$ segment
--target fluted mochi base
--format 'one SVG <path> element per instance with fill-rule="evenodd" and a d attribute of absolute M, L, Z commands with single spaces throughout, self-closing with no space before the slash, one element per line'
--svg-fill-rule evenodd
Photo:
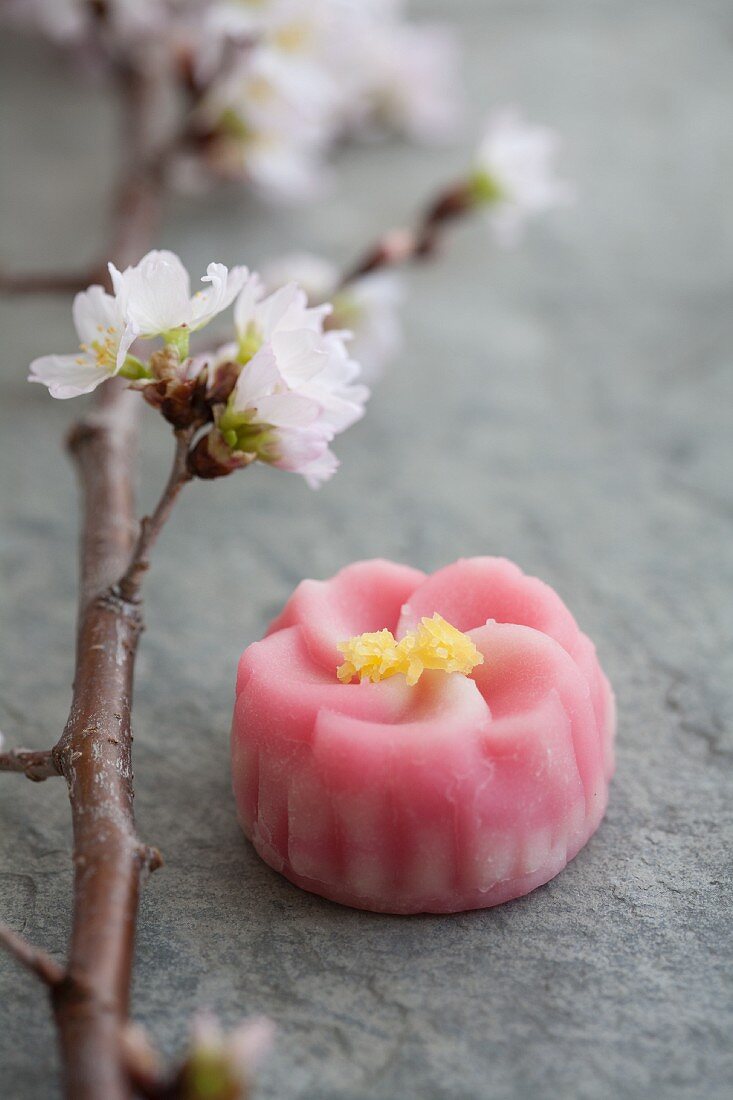
<path fill-rule="evenodd" d="M 459 562 L 427 578 L 416 570 L 382 561 L 355 563 L 327 582 L 302 582 L 264 640 L 247 648 L 240 662 L 232 736 L 233 786 L 242 827 L 263 860 L 298 886 L 342 904 L 385 913 L 443 913 L 493 906 L 527 893 L 557 875 L 593 834 L 604 814 L 613 766 L 614 707 L 612 693 L 591 645 L 555 592 L 503 559 L 479 558 Z M 485 660 L 470 676 L 429 672 L 412 688 L 400 676 L 375 684 L 339 684 L 334 673 L 340 659 L 336 643 L 352 635 L 388 627 L 399 637 L 435 611 L 472 638 Z"/>

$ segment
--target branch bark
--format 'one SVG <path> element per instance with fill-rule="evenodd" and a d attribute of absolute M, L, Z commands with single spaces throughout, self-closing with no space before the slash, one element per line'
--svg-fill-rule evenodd
<path fill-rule="evenodd" d="M 65 980 L 65 969 L 45 952 L 29 943 L 25 938 L 4 924 L 0 924 L 0 942 L 9 953 L 23 966 L 37 977 L 53 991 Z"/>
<path fill-rule="evenodd" d="M 376 271 L 430 258 L 440 246 L 447 223 L 467 214 L 476 204 L 469 184 L 462 182 L 450 187 L 441 193 L 430 203 L 413 228 L 394 229 L 384 234 L 346 273 L 339 284 L 341 289 L 357 279 Z"/>
<path fill-rule="evenodd" d="M 74 837 L 73 919 L 67 962 L 64 967 L 6 926 L 0 925 L 0 944 L 47 985 L 56 1021 L 68 1100 L 132 1100 L 133 1093 L 164 1100 L 203 1095 L 182 1070 L 165 1073 L 145 1040 L 133 1040 L 128 1016 L 135 930 L 141 877 L 161 865 L 160 853 L 140 842 L 134 824 L 131 715 L 135 659 L 142 628 L 141 587 L 153 546 L 183 486 L 191 477 L 188 464 L 190 444 L 200 423 L 177 431 L 173 469 L 154 512 L 136 525 L 133 488 L 140 396 L 130 393 L 119 378 L 100 386 L 90 411 L 73 428 L 67 440 L 81 489 L 80 570 L 75 672 L 70 713 L 62 735 L 51 751 L 14 750 L 0 755 L 0 771 L 21 771 L 34 780 L 62 774 L 67 782 Z M 167 158 L 176 142 L 159 143 L 151 133 L 159 75 L 125 68 L 119 72 L 125 118 L 125 172 L 117 195 L 110 257 L 120 268 L 136 261 L 151 245 Z M 90 282 L 108 280 L 102 266 L 79 275 L 0 277 L 0 290 L 21 291 L 75 289 Z"/>
<path fill-rule="evenodd" d="M 135 531 L 131 490 L 136 432 L 130 409 L 132 398 L 117 384 L 103 388 L 97 409 L 78 424 L 69 441 L 78 472 L 83 502 L 80 597 L 76 666 L 72 704 L 67 725 L 54 751 L 55 762 L 67 781 L 74 833 L 74 903 L 66 982 L 54 992 L 53 1003 L 65 1069 L 67 1094 L 79 1100 L 126 1100 L 130 1095 L 127 1073 L 121 1058 L 120 1031 L 127 1017 L 131 965 L 140 876 L 146 854 L 134 830 L 130 719 L 134 662 L 142 624 L 139 609 L 114 595 L 112 587 L 130 556 Z"/>
<path fill-rule="evenodd" d="M 38 782 L 60 774 L 51 750 L 39 751 L 18 748 L 0 754 L 0 772 L 13 772 L 25 774 L 28 779 Z"/>
<path fill-rule="evenodd" d="M 134 663 L 143 626 L 139 598 L 143 564 L 184 480 L 187 439 L 178 441 L 173 473 L 154 514 L 151 532 L 143 524 L 136 543 L 132 486 L 136 448 L 136 411 L 140 400 L 115 381 L 104 386 L 93 410 L 74 427 L 68 444 L 79 475 L 83 507 L 77 656 L 72 703 L 67 725 L 52 754 L 55 767 L 67 780 L 74 835 L 74 909 L 67 967 L 62 981 L 53 984 L 52 999 L 65 1069 L 67 1095 L 75 1100 L 127 1100 L 132 1094 L 129 1066 L 122 1039 L 127 1024 L 135 927 L 141 875 L 162 863 L 158 852 L 140 842 L 134 826 L 131 716 Z M 136 576 L 136 584 L 123 592 L 120 577 Z"/>
<path fill-rule="evenodd" d="M 133 1092 L 121 1038 L 127 1024 L 135 926 L 142 871 L 159 866 L 160 856 L 140 842 L 134 827 L 131 714 L 134 661 L 143 624 L 139 603 L 125 598 L 117 585 L 129 565 L 136 537 L 133 486 L 137 436 L 136 415 L 141 400 L 116 379 L 101 386 L 91 411 L 74 427 L 67 442 L 79 476 L 82 504 L 79 601 L 75 675 L 69 719 L 52 755 L 55 766 L 67 781 L 74 836 L 73 922 L 64 980 L 54 983 L 51 994 L 64 1067 L 66 1095 L 74 1100 L 129 1100 Z M 154 163 L 150 130 L 157 92 L 156 76 L 128 70 L 121 84 L 126 123 L 125 163 L 129 166 L 117 199 L 117 228 L 111 257 L 120 267 L 135 261 L 150 245 L 159 196 L 161 177 L 149 167 Z"/>
<path fill-rule="evenodd" d="M 0 294 L 19 296 L 66 293 L 75 293 L 85 288 L 93 282 L 99 269 L 97 264 L 86 271 L 70 272 L 34 272 L 14 274 L 9 272 L 0 271 Z"/>

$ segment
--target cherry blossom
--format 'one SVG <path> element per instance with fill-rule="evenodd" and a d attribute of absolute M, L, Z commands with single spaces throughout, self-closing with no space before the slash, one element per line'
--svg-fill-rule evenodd
<path fill-rule="evenodd" d="M 345 333 L 324 331 L 324 321 L 332 308 L 327 304 L 309 308 L 304 290 L 290 283 L 266 297 L 259 277 L 251 276 L 235 305 L 236 342 L 220 348 L 213 360 L 209 382 L 215 391 L 222 373 L 234 369 L 239 373 L 229 398 L 215 409 L 216 426 L 207 442 L 207 451 L 225 468 L 248 464 L 256 459 L 302 475 L 315 488 L 334 473 L 338 463 L 328 447 L 333 438 L 361 418 L 370 392 L 359 381 L 360 367 L 347 351 Z"/>
<path fill-rule="evenodd" d="M 279 258 L 264 269 L 263 276 L 268 286 L 276 288 L 294 279 L 305 291 L 312 306 L 330 300 L 333 309 L 324 321 L 328 329 L 347 330 L 351 333 L 349 352 L 360 364 L 364 381 L 372 382 L 381 376 L 385 367 L 396 355 L 403 341 L 399 313 L 404 296 L 403 281 L 395 272 L 376 272 L 357 278 L 339 287 L 340 276 L 336 265 L 322 257 L 306 253 L 295 253 Z"/>
<path fill-rule="evenodd" d="M 201 281 L 210 286 L 191 295 L 190 276 L 179 258 L 173 251 L 153 251 L 148 253 L 139 263 L 120 272 L 112 263 L 109 267 L 115 293 L 136 335 L 149 338 L 161 335 L 170 337 L 178 331 L 193 332 L 203 327 L 230 305 L 248 278 L 250 272 L 244 267 L 235 267 L 230 271 L 221 263 L 210 263 Z"/>
<path fill-rule="evenodd" d="M 73 305 L 73 319 L 80 343 L 80 351 L 74 355 L 46 355 L 31 362 L 29 380 L 46 385 L 54 398 L 65 399 L 91 392 L 103 381 L 119 373 L 124 364 L 135 335 L 134 330 L 120 301 L 95 284 L 75 297 Z"/>
<path fill-rule="evenodd" d="M 534 215 L 571 202 L 575 196 L 572 186 L 554 176 L 554 164 L 559 146 L 559 138 L 552 129 L 528 124 L 517 109 L 509 107 L 497 112 L 490 118 L 478 150 L 473 186 L 477 199 L 486 205 L 489 223 L 498 241 L 505 245 L 515 244 L 521 236 L 526 221 Z"/>

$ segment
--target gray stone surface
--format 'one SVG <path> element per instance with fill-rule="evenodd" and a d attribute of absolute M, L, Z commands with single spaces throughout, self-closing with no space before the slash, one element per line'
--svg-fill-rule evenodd
<path fill-rule="evenodd" d="M 261 1081 L 266 1100 L 503 1100 L 507 1098 L 723 1098 L 733 1086 L 730 1044 L 730 798 L 723 790 L 733 751 L 724 726 L 731 713 L 731 456 L 733 221 L 732 10 L 728 2 L 581 0 L 436 3 L 462 26 L 473 109 L 514 99 L 567 136 L 567 170 L 579 181 L 580 204 L 536 227 L 517 254 L 498 256 L 477 224 L 459 232 L 441 263 L 412 277 L 405 355 L 376 393 L 367 419 L 340 442 L 341 474 L 317 496 L 292 477 L 262 470 L 190 490 L 163 539 L 153 572 L 135 702 L 137 806 L 142 835 L 161 846 L 167 864 L 144 891 L 133 1011 L 170 1051 L 182 1043 L 184 1019 L 195 1005 L 211 1005 L 231 1022 L 247 1012 L 266 1012 L 280 1025 L 279 1043 Z M 239 836 L 229 789 L 227 736 L 235 661 L 303 575 L 326 576 L 354 557 L 385 555 L 431 569 L 465 554 L 504 553 L 555 585 L 597 644 L 620 701 L 618 770 L 606 823 L 561 877 L 525 899 L 486 913 L 403 919 L 358 914 L 301 893 L 261 864 Z M 69 697 L 74 607 L 75 488 L 58 441 L 73 411 L 22 380 L 31 356 L 67 347 L 72 335 L 67 302 L 3 301 L 0 394 L 3 583 L 0 724 L 13 742 L 43 747 L 58 735 Z M 9 264 L 72 264 L 93 255 L 103 233 L 103 198 L 116 160 L 110 103 L 87 86 L 71 83 L 48 53 L 7 40 L 2 43 L 2 261 Z M 380 228 L 397 222 L 461 161 L 461 148 L 445 154 L 390 145 L 344 152 L 337 195 L 306 212 L 270 212 L 243 198 L 173 202 L 162 237 L 196 267 L 212 257 L 256 264 L 284 247 L 314 247 L 345 260 Z M 3 777 L 0 786 L 0 915 L 61 958 L 68 929 L 69 833 L 63 785 Z M 16 1100 L 55 1098 L 53 1036 L 43 995 L 13 964 L 0 957 L 2 1094 Z M 144 451 L 145 499 L 163 476 L 168 441 L 150 413 Z"/>

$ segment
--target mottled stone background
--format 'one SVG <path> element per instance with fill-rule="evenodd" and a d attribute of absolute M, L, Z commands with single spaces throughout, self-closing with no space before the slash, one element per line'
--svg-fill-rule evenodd
<path fill-rule="evenodd" d="M 459 231 L 443 261 L 411 278 L 405 354 L 375 394 L 367 419 L 338 443 L 343 471 L 316 496 L 296 478 L 263 469 L 188 491 L 161 545 L 152 574 L 136 701 L 137 810 L 143 837 L 161 846 L 167 864 L 144 891 L 133 1011 L 170 1051 L 181 1044 L 184 1019 L 195 1005 L 211 1005 L 230 1022 L 249 1012 L 269 1013 L 280 1026 L 279 1042 L 261 1083 L 265 1100 L 502 1100 L 506 1098 L 723 1098 L 731 1087 L 729 801 L 723 789 L 732 754 L 724 726 L 731 713 L 731 416 L 733 341 L 733 10 L 728 0 L 467 0 L 432 2 L 460 24 L 475 122 L 485 106 L 516 100 L 567 137 L 566 171 L 578 181 L 580 203 L 536 226 L 518 253 L 499 256 L 478 224 Z M 389 918 L 348 911 L 300 892 L 260 863 L 239 836 L 229 789 L 227 739 L 235 661 L 303 575 L 324 577 L 356 557 L 384 555 L 432 569 L 459 555 L 504 553 L 555 585 L 597 644 L 620 701 L 618 769 L 606 824 L 563 875 L 529 897 L 496 910 L 445 918 Z M 0 724 L 12 742 L 42 747 L 57 737 L 68 704 L 75 594 L 75 486 L 58 441 L 74 410 L 23 381 L 29 358 L 72 343 L 67 301 L 3 301 L 0 392 L 3 580 Z M 50 52 L 7 38 L 2 42 L 2 263 L 70 266 L 92 257 L 103 239 L 104 200 L 116 160 L 112 104 L 83 82 L 73 83 Z M 256 265 L 280 249 L 309 246 L 345 261 L 381 228 L 397 223 L 459 166 L 472 139 L 469 127 L 463 144 L 446 154 L 389 145 L 343 152 L 336 196 L 302 213 L 264 210 L 245 197 L 173 202 L 160 239 L 197 268 L 213 257 Z M 0 784 L 0 915 L 61 958 L 69 926 L 69 834 L 64 786 L 5 776 Z M 43 994 L 4 957 L 0 961 L 2 1094 L 16 1100 L 57 1097 L 52 1031 Z M 169 441 L 150 412 L 144 449 L 145 499 L 162 479 Z"/>

